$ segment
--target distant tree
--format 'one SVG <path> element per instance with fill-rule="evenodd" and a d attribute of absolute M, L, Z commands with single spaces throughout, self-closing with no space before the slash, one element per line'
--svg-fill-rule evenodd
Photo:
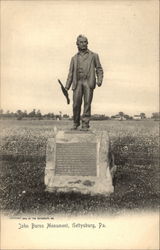
<path fill-rule="evenodd" d="M 118 113 L 121 118 L 121 121 L 123 119 L 124 115 L 125 114 L 121 111 Z"/>
<path fill-rule="evenodd" d="M 69 115 L 65 114 L 63 114 L 63 118 L 67 119 L 68 117 L 69 119 Z"/>
<path fill-rule="evenodd" d="M 141 119 L 145 119 L 146 117 L 145 113 L 140 113 Z"/>
<path fill-rule="evenodd" d="M 55 115 L 56 120 L 61 120 L 61 119 L 60 115 Z"/>
<path fill-rule="evenodd" d="M 10 118 L 10 111 L 8 109 L 4 115 L 5 117 Z"/>
<path fill-rule="evenodd" d="M 21 110 L 17 110 L 16 113 L 17 120 L 22 120 L 23 116 L 23 112 Z"/>
<path fill-rule="evenodd" d="M 13 112 L 10 113 L 10 118 L 15 118 L 16 116 L 17 115 Z"/>
<path fill-rule="evenodd" d="M 54 119 L 55 117 L 54 113 L 51 113 L 51 118 Z"/>
<path fill-rule="evenodd" d="M 40 110 L 38 110 L 36 114 L 36 116 L 39 120 L 42 119 L 42 115 Z"/>
<path fill-rule="evenodd" d="M 60 120 L 62 117 L 62 113 L 63 112 L 59 111 L 59 116 Z"/>
<path fill-rule="evenodd" d="M 5 115 L 3 113 L 3 109 L 0 109 L 0 117 L 3 117 Z"/>
<path fill-rule="evenodd" d="M 109 117 L 104 115 L 105 114 L 100 115 L 102 114 L 95 114 L 91 116 L 91 120 L 106 120 L 111 119 Z"/>
<path fill-rule="evenodd" d="M 17 110 L 16 113 L 18 115 L 22 115 L 24 113 L 20 110 Z"/>
<path fill-rule="evenodd" d="M 160 112 L 154 112 L 156 113 L 152 113 L 152 117 L 151 118 L 155 120 L 160 120 Z"/>
<path fill-rule="evenodd" d="M 111 118 L 109 116 L 105 116 L 105 120 L 109 120 Z"/>
<path fill-rule="evenodd" d="M 124 114 L 124 118 L 127 120 L 132 120 L 133 118 L 133 117 L 126 114 Z"/>
<path fill-rule="evenodd" d="M 45 118 L 50 119 L 54 119 L 55 117 L 54 113 L 48 113 L 44 115 Z"/>
<path fill-rule="evenodd" d="M 124 118 L 127 120 L 129 120 L 130 116 L 126 114 L 125 113 Z"/>
<path fill-rule="evenodd" d="M 36 117 L 36 109 L 34 109 L 27 115 L 32 118 Z"/>
<path fill-rule="evenodd" d="M 27 117 L 28 116 L 27 111 L 28 110 L 24 110 L 23 115 L 25 117 Z"/>

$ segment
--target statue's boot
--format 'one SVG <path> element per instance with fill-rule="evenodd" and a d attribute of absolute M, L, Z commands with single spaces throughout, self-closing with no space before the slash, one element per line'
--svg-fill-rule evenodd
<path fill-rule="evenodd" d="M 88 131 L 89 129 L 89 122 L 83 122 L 82 120 L 82 128 L 79 130 L 84 131 Z"/>
<path fill-rule="evenodd" d="M 73 128 L 72 126 L 71 130 L 77 130 L 77 128 L 81 125 L 79 124 L 73 124 Z"/>

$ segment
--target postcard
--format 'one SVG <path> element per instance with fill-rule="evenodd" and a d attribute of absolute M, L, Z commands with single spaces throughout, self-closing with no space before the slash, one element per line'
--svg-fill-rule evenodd
<path fill-rule="evenodd" d="M 159 79 L 159 31 L 159 0 L 153 0 L 114 0 L 87 1 L 71 0 L 21 0 L 8 1 L 1 0 L 1 101 L 0 114 L 1 132 L 0 136 L 1 178 L 1 250 L 16 249 L 22 250 L 79 249 L 159 249 L 159 215 L 158 211 L 159 201 L 159 141 Z"/>

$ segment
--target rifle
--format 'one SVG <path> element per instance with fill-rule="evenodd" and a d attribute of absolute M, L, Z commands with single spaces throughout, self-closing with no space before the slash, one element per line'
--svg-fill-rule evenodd
<path fill-rule="evenodd" d="M 68 92 L 64 87 L 61 81 L 58 79 L 58 81 L 61 87 L 61 89 L 63 93 L 67 100 L 67 104 L 70 104 L 70 100 L 69 97 Z"/>

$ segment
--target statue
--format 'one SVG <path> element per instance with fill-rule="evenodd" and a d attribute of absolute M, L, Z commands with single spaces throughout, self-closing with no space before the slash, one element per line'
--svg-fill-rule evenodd
<path fill-rule="evenodd" d="M 82 126 L 81 130 L 88 131 L 89 127 L 89 123 L 91 115 L 91 104 L 93 96 L 93 92 L 97 84 L 99 88 L 102 84 L 103 76 L 103 70 L 99 58 L 98 54 L 93 52 L 88 49 L 88 40 L 84 35 L 79 35 L 76 42 L 78 49 L 78 53 L 72 57 L 70 65 L 68 77 L 66 83 L 65 88 L 68 92 L 72 84 L 73 96 L 73 125 L 72 129 L 75 130 L 80 126 L 81 107 L 82 103 L 82 99 L 84 99 L 84 108 L 82 116 Z"/>

